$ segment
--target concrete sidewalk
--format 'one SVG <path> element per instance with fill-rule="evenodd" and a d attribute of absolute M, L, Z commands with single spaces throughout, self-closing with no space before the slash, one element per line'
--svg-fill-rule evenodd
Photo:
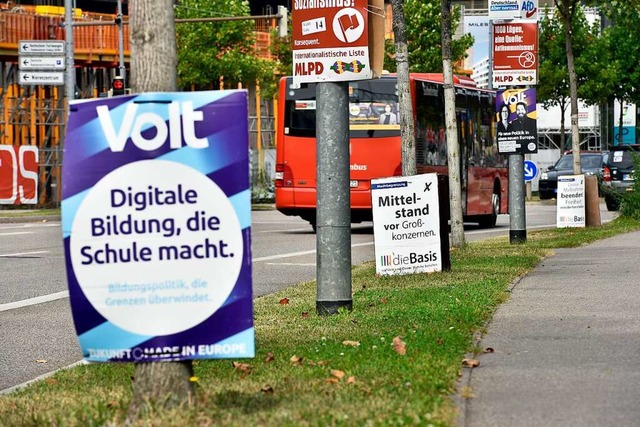
<path fill-rule="evenodd" d="M 458 388 L 466 387 L 464 395 L 471 393 L 473 397 L 459 400 L 459 426 L 640 426 L 640 231 L 599 241 L 584 247 L 556 250 L 556 254 L 547 259 L 533 272 L 514 284 L 510 300 L 499 306 L 479 346 L 495 350 L 479 356 L 480 366 L 465 371 Z"/>

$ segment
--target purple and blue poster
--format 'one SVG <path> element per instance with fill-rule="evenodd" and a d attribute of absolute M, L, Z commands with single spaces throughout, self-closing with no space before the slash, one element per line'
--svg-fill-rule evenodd
<path fill-rule="evenodd" d="M 536 88 L 529 89 L 509 89 L 497 91 L 495 104 L 497 119 L 497 138 L 498 152 L 501 154 L 523 154 L 538 153 L 537 130 Z"/>
<path fill-rule="evenodd" d="M 65 259 L 73 318 L 84 357 L 88 361 L 148 362 L 214 358 L 253 357 L 255 347 L 252 309 L 248 121 L 248 107 L 246 90 L 174 93 L 149 93 L 70 103 L 62 176 L 63 187 L 62 216 Z"/>

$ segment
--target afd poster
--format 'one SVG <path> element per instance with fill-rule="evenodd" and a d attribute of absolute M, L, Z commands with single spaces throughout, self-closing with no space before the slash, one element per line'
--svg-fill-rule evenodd
<path fill-rule="evenodd" d="M 147 362 L 210 358 L 254 357 L 251 275 L 250 204 L 247 91 L 213 91 L 185 93 L 150 93 L 71 103 L 63 164 L 62 226 L 68 284 L 73 317 L 84 358 L 89 361 Z"/>

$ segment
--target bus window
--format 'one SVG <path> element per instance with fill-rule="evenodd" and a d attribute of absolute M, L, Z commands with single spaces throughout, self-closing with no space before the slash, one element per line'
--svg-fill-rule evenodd
<path fill-rule="evenodd" d="M 391 137 L 400 135 L 398 99 L 395 79 L 380 79 L 373 81 L 351 82 L 349 86 L 349 126 L 351 138 Z M 284 133 L 290 136 L 315 137 L 316 106 L 315 84 L 304 85 L 299 89 L 288 88 L 286 93 Z"/>

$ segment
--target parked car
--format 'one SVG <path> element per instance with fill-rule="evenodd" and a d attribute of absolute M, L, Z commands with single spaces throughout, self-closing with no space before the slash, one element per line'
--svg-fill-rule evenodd
<path fill-rule="evenodd" d="M 573 175 L 573 153 L 567 153 L 558 160 L 555 165 L 549 167 L 547 171 L 542 173 L 538 182 L 540 199 L 548 199 L 555 198 L 557 194 L 557 182 L 558 176 Z M 582 173 L 586 175 L 596 175 L 600 181 L 604 164 L 607 154 L 602 152 L 582 152 L 580 155 L 581 167 Z"/>
<path fill-rule="evenodd" d="M 615 211 L 619 209 L 619 205 L 621 194 L 632 190 L 632 186 L 634 182 L 633 174 L 634 172 L 634 155 L 640 156 L 640 145 L 621 145 L 612 148 L 605 163 L 603 170 L 603 177 L 602 188 L 606 205 L 609 211 Z"/>

